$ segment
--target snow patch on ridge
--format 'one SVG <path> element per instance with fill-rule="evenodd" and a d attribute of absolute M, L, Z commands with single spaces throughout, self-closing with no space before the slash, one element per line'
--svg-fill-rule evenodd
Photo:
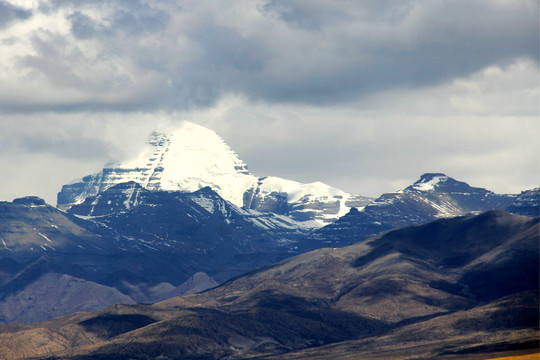
<path fill-rule="evenodd" d="M 428 180 L 424 179 L 418 182 L 413 185 L 413 188 L 420 191 L 430 191 L 434 190 L 437 185 L 447 180 L 449 178 L 446 176 L 435 176 Z"/>
<path fill-rule="evenodd" d="M 349 197 L 350 195 L 336 188 L 327 185 L 321 182 L 316 182 L 303 184 L 298 182 L 277 177 L 266 177 L 261 182 L 260 188 L 261 194 L 270 194 L 274 192 L 283 193 L 287 194 L 287 202 L 297 202 L 303 200 L 308 200 L 340 198 Z"/>
<path fill-rule="evenodd" d="M 52 241 L 46 236 L 40 232 L 38 234 L 42 237 L 48 242 L 51 243 Z"/>

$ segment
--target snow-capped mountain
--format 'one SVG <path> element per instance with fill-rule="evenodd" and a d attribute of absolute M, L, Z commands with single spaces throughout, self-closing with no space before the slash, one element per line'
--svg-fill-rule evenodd
<path fill-rule="evenodd" d="M 502 209 L 515 201 L 517 195 L 501 194 L 497 194 L 489 190 L 483 188 L 473 187 L 464 182 L 456 180 L 441 173 L 427 173 L 422 175 L 418 181 L 403 190 L 402 193 L 410 195 L 420 195 L 428 198 L 436 211 L 435 218 L 458 216 L 468 212 L 486 211 L 496 209 Z"/>
<path fill-rule="evenodd" d="M 309 222 L 314 228 L 333 221 L 347 213 L 350 207 L 361 207 L 367 204 L 371 199 L 359 196 L 354 196 L 320 182 L 305 184 L 276 177 L 257 177 L 249 172 L 247 166 L 229 146 L 213 131 L 193 123 L 185 122 L 175 129 L 155 131 L 151 136 L 147 146 L 138 154 L 129 160 L 108 163 L 99 173 L 90 175 L 64 186 L 58 196 L 58 207 L 65 210 L 77 204 L 83 203 L 88 197 L 97 195 L 118 184 L 134 181 L 147 190 L 158 190 L 192 192 L 208 186 L 217 192 L 221 197 L 235 205 L 242 208 L 288 215 L 295 220 Z"/>
<path fill-rule="evenodd" d="M 469 213 L 477 213 L 495 209 L 504 209 L 513 203 L 518 195 L 498 194 L 482 188 L 472 187 L 466 183 L 454 179 L 442 173 L 426 173 L 421 176 L 419 180 L 402 190 L 392 193 L 385 193 L 359 211 L 353 210 L 332 224 L 317 230 L 318 237 L 322 237 L 334 246 L 340 246 L 364 239 L 368 237 L 390 229 L 421 224 L 437 219 L 459 216 Z"/>

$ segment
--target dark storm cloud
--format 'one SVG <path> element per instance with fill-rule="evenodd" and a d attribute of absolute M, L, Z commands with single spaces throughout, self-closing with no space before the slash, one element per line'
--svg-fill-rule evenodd
<path fill-rule="evenodd" d="M 337 36 L 329 54 L 322 52 L 314 52 L 307 55 L 298 52 L 295 71 L 278 73 L 278 77 L 271 77 L 269 73 L 262 73 L 259 82 L 248 82 L 244 91 L 257 97 L 278 101 L 316 103 L 328 103 L 356 97 L 394 87 L 416 87 L 436 84 L 453 78 L 465 76 L 491 65 L 501 65 L 522 57 L 533 59 L 538 63 L 538 7 L 532 2 L 519 2 L 502 5 L 486 1 L 461 1 L 412 3 L 398 7 L 394 3 L 382 2 L 375 7 L 372 2 L 363 3 L 359 16 L 340 19 L 350 25 L 350 30 L 355 30 L 354 22 L 358 21 L 358 32 L 350 31 L 341 38 Z M 325 32 L 330 33 L 341 26 L 333 24 Z M 286 54 L 279 56 L 284 60 L 289 60 Z M 317 46 L 318 38 L 312 45 Z M 302 69 L 303 63 L 309 65 Z"/>
<path fill-rule="evenodd" d="M 61 185 L 76 177 L 99 171 L 106 160 L 138 153 L 149 132 L 162 121 L 175 124 L 182 120 L 194 121 L 217 131 L 247 163 L 254 174 L 279 176 L 303 182 L 322 181 L 352 193 L 376 196 L 408 185 L 424 172 L 444 172 L 461 180 L 501 192 L 515 192 L 538 185 L 538 60 L 539 6 L 536 0 L 450 0 L 430 1 L 360 0 L 198 0 L 54 0 L 25 2 L 32 10 L 23 10 L 0 0 L 0 168 L 7 170 L 0 199 L 41 192 L 52 202 Z"/>
<path fill-rule="evenodd" d="M 209 96 L 229 91 L 242 93 L 251 98 L 275 102 L 296 102 L 316 104 L 346 101 L 367 94 L 395 87 L 415 87 L 431 85 L 457 77 L 465 76 L 490 65 L 509 62 L 519 57 L 537 58 L 538 47 L 536 42 L 537 22 L 524 8 L 498 8 L 486 2 L 471 4 L 463 2 L 448 3 L 444 6 L 394 6 L 369 3 L 357 8 L 359 14 L 355 16 L 355 12 L 308 3 L 271 1 L 263 9 L 265 14 L 276 12 L 285 23 L 307 28 L 307 32 L 286 28 L 288 37 L 279 39 L 281 48 L 275 44 L 273 34 L 258 34 L 250 39 L 233 29 L 204 24 L 204 30 L 191 33 L 189 37 L 205 51 L 192 65 L 186 78 L 202 86 Z"/>
<path fill-rule="evenodd" d="M 175 2 L 162 0 L 146 3 L 138 0 L 76 1 L 54 0 L 37 8 L 45 15 L 63 14 L 70 25 L 71 34 L 61 34 L 42 26 L 24 39 L 33 47 L 27 55 L 19 57 L 17 65 L 22 75 L 31 69 L 37 76 L 27 79 L 23 86 L 36 87 L 31 96 L 0 100 L 0 109 L 12 112 L 41 109 L 145 110 L 158 109 L 178 110 L 212 106 L 226 94 L 239 94 L 251 100 L 274 103 L 335 104 L 360 99 L 367 95 L 399 88 L 418 88 L 435 85 L 472 74 L 490 66 L 502 66 L 526 58 L 538 63 L 538 3 L 533 0 L 509 1 L 361 1 L 257 1 Z M 66 89 L 79 94 L 76 99 L 66 100 Z M 11 89 L 0 85 L 0 90 L 9 95 Z"/>
<path fill-rule="evenodd" d="M 159 11 L 147 6 L 141 6 L 138 10 L 138 15 L 128 11 L 118 11 L 116 12 L 112 21 L 112 28 L 119 31 L 123 31 L 130 35 L 138 35 L 146 32 L 151 33 L 163 30 L 170 17 L 166 13 Z"/>
<path fill-rule="evenodd" d="M 10 4 L 5 1 L 0 1 L 0 29 L 8 26 L 14 21 L 19 20 L 23 20 L 29 18 L 32 14 L 31 12 L 17 7 Z"/>
<path fill-rule="evenodd" d="M 272 56 L 264 44 L 264 40 L 258 36 L 244 36 L 234 29 L 205 22 L 200 22 L 187 34 L 192 42 L 196 44 L 192 60 L 170 78 L 176 93 L 175 104 L 184 107 L 192 107 L 211 106 L 223 95 L 231 92 L 236 93 L 243 93 L 250 82 L 254 81 L 263 73 L 267 63 Z"/>
<path fill-rule="evenodd" d="M 490 1 L 414 2 L 364 2 L 360 5 L 336 2 L 341 9 L 331 3 L 286 2 L 270 1 L 262 8 L 265 15 L 275 11 L 280 20 L 291 26 L 280 30 L 286 33 L 282 38 L 270 32 L 248 38 L 232 28 L 205 25 L 205 31 L 190 34 L 192 40 L 206 51 L 190 66 L 190 74 L 187 78 L 203 86 L 209 96 L 230 91 L 244 94 L 253 99 L 260 99 L 272 102 L 297 102 L 313 104 L 342 102 L 391 88 L 429 86 L 473 73 L 491 65 L 504 65 L 518 58 L 529 58 L 538 61 L 538 32 L 537 5 L 533 2 L 519 2 L 500 5 Z M 213 93 L 208 87 L 221 90 Z"/>

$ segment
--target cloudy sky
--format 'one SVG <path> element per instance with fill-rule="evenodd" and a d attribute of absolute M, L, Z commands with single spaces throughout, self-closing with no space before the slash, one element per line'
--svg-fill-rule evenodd
<path fill-rule="evenodd" d="M 143 144 L 149 132 L 160 123 L 195 122 L 217 131 L 257 175 L 274 175 L 305 182 L 319 180 L 352 193 L 373 196 L 403 188 L 426 172 L 444 172 L 454 178 L 504 194 L 540 186 L 539 51 L 539 9 L 537 0 L 362 0 L 207 0 L 0 0 L 0 201 L 26 195 L 38 195 L 55 205 L 57 191 L 72 179 L 99 171 L 107 160 L 129 156 Z"/>

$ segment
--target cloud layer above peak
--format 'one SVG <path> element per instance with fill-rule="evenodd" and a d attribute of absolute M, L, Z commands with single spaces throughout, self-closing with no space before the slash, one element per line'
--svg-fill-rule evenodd
<path fill-rule="evenodd" d="M 216 130 L 257 175 L 273 175 L 304 182 L 322 181 L 351 193 L 375 196 L 407 186 L 425 172 L 443 172 L 458 179 L 499 192 L 517 192 L 540 184 L 539 3 L 535 0 L 366 0 L 362 1 L 336 0 L 0 0 L 0 167 L 4 171 L 0 184 L 0 201 L 35 193 L 54 203 L 56 192 L 71 179 L 98 171 L 107 160 L 135 153 L 160 121 L 174 125 L 185 119 Z"/>
<path fill-rule="evenodd" d="M 0 75 L 0 107 L 4 112 L 67 111 L 152 111 L 158 109 L 182 110 L 213 105 L 221 98 L 232 94 L 267 103 L 336 104 L 358 100 L 366 96 L 395 89 L 428 87 L 470 75 L 490 66 L 501 66 L 525 59 L 538 63 L 538 1 L 480 1 L 337 1 L 221 0 L 216 1 L 128 0 L 68 1 L 0 1 Z"/>

